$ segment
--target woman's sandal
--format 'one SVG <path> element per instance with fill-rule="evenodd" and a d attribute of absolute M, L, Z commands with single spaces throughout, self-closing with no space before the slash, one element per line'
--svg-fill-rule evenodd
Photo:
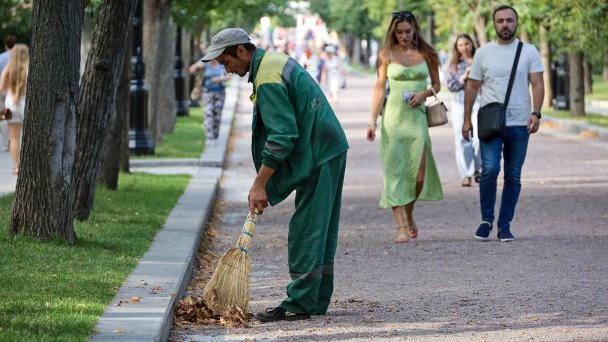
<path fill-rule="evenodd" d="M 395 243 L 405 243 L 409 241 L 407 235 L 409 228 L 408 226 L 398 226 L 397 229 L 399 233 L 399 235 L 397 239 L 396 238 Z"/>
<path fill-rule="evenodd" d="M 418 230 L 416 224 L 412 224 L 414 225 L 410 225 L 406 226 L 407 234 L 408 232 L 409 237 L 413 239 L 416 238 L 417 238 Z"/>

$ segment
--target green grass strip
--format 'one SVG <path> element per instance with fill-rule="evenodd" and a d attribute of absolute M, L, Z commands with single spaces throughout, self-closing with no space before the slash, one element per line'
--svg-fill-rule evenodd
<path fill-rule="evenodd" d="M 548 110 L 543 110 L 543 114 L 545 114 L 550 117 L 555 117 L 555 118 L 571 120 L 580 122 L 584 122 L 590 124 L 604 127 L 608 127 L 608 116 L 594 113 L 587 112 L 585 116 L 576 117 L 570 115 L 569 111 L 560 111 L 562 110 L 557 111 L 552 109 L 546 109 Z"/>
<path fill-rule="evenodd" d="M 95 205 L 89 220 L 75 223 L 79 244 L 71 245 L 58 238 L 47 242 L 41 242 L 22 236 L 13 237 L 8 234 L 9 223 L 14 195 L 0 197 L 0 341 L 86 341 L 94 330 L 97 321 L 145 252 L 183 192 L 190 178 L 186 175 L 166 176 L 143 174 L 120 174 L 119 191 L 112 191 L 99 187 L 96 192 Z"/>
<path fill-rule="evenodd" d="M 603 80 L 601 75 L 593 75 L 593 93 L 584 95 L 588 98 L 594 100 L 601 100 L 608 101 L 608 82 Z"/>
<path fill-rule="evenodd" d="M 159 145 L 155 146 L 155 154 L 148 156 L 131 156 L 132 159 L 148 159 L 171 158 L 199 158 L 201 155 L 205 146 L 206 137 L 203 127 L 203 108 L 189 108 L 189 116 L 177 117 L 176 125 L 174 131 L 171 133 L 163 135 L 163 143 Z"/>

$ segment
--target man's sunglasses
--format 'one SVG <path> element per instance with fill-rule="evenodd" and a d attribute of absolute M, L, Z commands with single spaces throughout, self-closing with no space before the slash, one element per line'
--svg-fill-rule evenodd
<path fill-rule="evenodd" d="M 398 12 L 393 12 L 392 15 L 393 18 L 405 19 L 409 19 L 414 18 L 414 15 L 409 11 L 400 11 Z"/>

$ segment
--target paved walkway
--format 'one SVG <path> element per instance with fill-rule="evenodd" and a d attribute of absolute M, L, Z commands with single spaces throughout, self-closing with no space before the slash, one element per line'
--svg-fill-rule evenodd
<path fill-rule="evenodd" d="M 439 202 L 421 202 L 416 207 L 416 217 L 421 231 L 418 240 L 404 245 L 393 244 L 395 233 L 391 212 L 377 207 L 383 184 L 377 142 L 371 144 L 364 139 L 367 124 L 372 80 L 368 77 L 351 77 L 336 109 L 350 142 L 343 200 L 341 229 L 336 264 L 336 287 L 332 304 L 327 316 L 318 316 L 306 321 L 263 324 L 252 320 L 250 328 L 228 328 L 215 325 L 190 325 L 187 329 L 174 329 L 169 337 L 176 341 L 397 341 L 588 340 L 608 340 L 608 249 L 606 198 L 608 194 L 608 177 L 605 171 L 608 160 L 606 143 L 597 148 L 584 140 L 570 141 L 545 134 L 532 136 L 523 176 L 523 189 L 513 227 L 517 239 L 514 243 L 478 242 L 472 237 L 479 220 L 478 187 L 462 188 L 454 163 L 453 134 L 449 125 L 431 129 L 433 149 L 445 192 L 445 199 Z M 290 281 L 287 266 L 287 224 L 294 205 L 292 196 L 284 203 L 268 209 L 260 218 L 250 253 L 253 266 L 250 311 L 255 312 L 277 305 L 284 297 L 284 286 Z M 248 92 L 243 90 L 237 110 L 232 152 L 228 156 L 222 183 L 218 191 L 222 212 L 211 253 L 220 254 L 233 244 L 239 232 L 247 205 L 247 192 L 255 175 L 250 156 L 251 105 L 246 98 Z"/>
<path fill-rule="evenodd" d="M 13 164 L 12 159 L 9 152 L 5 152 L 0 149 L 0 196 L 10 193 L 14 192 L 16 184 L 17 177 L 12 174 Z"/>

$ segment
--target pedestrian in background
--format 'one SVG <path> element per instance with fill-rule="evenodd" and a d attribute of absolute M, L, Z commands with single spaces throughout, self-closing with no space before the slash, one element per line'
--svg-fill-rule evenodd
<path fill-rule="evenodd" d="M 504 161 L 504 183 L 499 216 L 497 222 L 498 231 L 497 235 L 500 241 L 513 241 L 514 237 L 510 230 L 510 224 L 513 219 L 521 188 L 520 178 L 527 150 L 529 135 L 538 131 L 541 117 L 540 111 L 544 96 L 543 73 L 544 69 L 537 49 L 531 44 L 523 43 L 510 98 L 506 112 L 506 126 L 501 135 L 488 141 L 480 141 L 482 168 L 480 184 L 480 204 L 482 221 L 475 234 L 476 239 L 488 240 L 493 226 L 497 187 L 497 178 L 500 172 L 501 155 Z M 494 102 L 504 103 L 509 79 L 519 41 L 515 36 L 518 26 L 518 14 L 512 6 L 500 6 L 493 11 L 493 22 L 497 37 L 495 41 L 487 43 L 478 49 L 474 57 L 465 90 L 464 119 L 462 134 L 464 139 L 468 140 L 473 132 L 472 113 L 475 100 L 481 88 L 481 107 Z M 532 87 L 532 104 L 529 89 L 530 83 Z"/>
<path fill-rule="evenodd" d="M 215 146 L 219 134 L 219 130 L 221 122 L 221 115 L 224 104 L 226 92 L 226 83 L 230 78 L 223 66 L 219 64 L 216 60 L 210 60 L 207 64 L 199 61 L 190 66 L 189 70 L 191 74 L 203 70 L 203 78 L 201 83 L 202 97 L 204 109 L 204 124 L 207 141 L 207 146 Z"/>
<path fill-rule="evenodd" d="M 407 242 L 409 238 L 417 238 L 418 228 L 413 216 L 414 206 L 417 200 L 439 200 L 443 198 L 443 192 L 433 156 L 424 103 L 427 97 L 439 92 L 441 88 L 439 74 L 439 57 L 434 48 L 426 42 L 415 17 L 410 11 L 394 12 L 385 39 L 385 47 L 379 52 L 377 61 L 378 71 L 372 99 L 371 120 L 367 132 L 367 139 L 372 142 L 375 138 L 377 121 L 386 93 L 386 82 L 388 78 L 390 91 L 382 117 L 381 158 L 384 175 L 384 188 L 380 202 L 380 207 L 392 209 L 398 233 L 397 243 Z M 427 79 L 430 75 L 431 87 L 427 87 Z"/>
<path fill-rule="evenodd" d="M 331 104 L 334 105 L 338 104 L 339 100 L 339 93 L 341 86 L 341 82 L 344 71 L 340 58 L 337 54 L 336 46 L 328 45 L 325 49 L 326 55 L 321 78 L 321 84 L 324 84 L 328 90 Z"/>
<path fill-rule="evenodd" d="M 457 167 L 461 177 L 461 186 L 466 187 L 471 186 L 472 178 L 478 183 L 480 182 L 481 168 L 481 159 L 479 151 L 479 140 L 477 137 L 477 112 L 479 108 L 479 101 L 475 101 L 472 112 L 473 135 L 472 140 L 468 141 L 463 138 L 462 133 L 462 127 L 464 120 L 464 91 L 475 51 L 475 46 L 473 41 L 468 34 L 460 34 L 457 37 L 452 50 L 452 55 L 449 65 L 447 81 L 448 89 L 454 93 L 450 109 L 451 115 L 451 121 L 454 132 L 455 155 Z"/>
<path fill-rule="evenodd" d="M 207 54 L 202 58 L 203 62 L 215 59 L 229 71 L 242 77 L 249 73 L 249 82 L 253 83 L 253 93 L 250 98 L 254 104 L 252 130 L 252 153 L 257 174 L 248 196 L 249 210 L 262 213 L 267 206 L 280 203 L 295 190 L 295 210 L 289 223 L 288 244 L 288 264 L 292 282 L 286 286 L 287 298 L 278 306 L 256 314 L 255 318 L 263 322 L 306 319 L 313 315 L 322 315 L 326 313 L 333 293 L 334 271 L 334 258 L 336 250 L 340 217 L 342 187 L 346 164 L 347 139 L 341 125 L 318 84 L 297 61 L 282 53 L 268 52 L 252 44 L 246 32 L 238 28 L 229 28 L 221 31 L 213 37 Z"/>
<path fill-rule="evenodd" d="M 8 120 L 10 144 L 10 151 L 13 162 L 13 175 L 17 175 L 19 170 L 20 160 L 20 144 L 22 123 L 24 116 L 27 76 L 29 64 L 29 50 L 27 46 L 23 44 L 15 44 L 12 50 L 6 67 L 0 76 L 0 92 L 6 92 L 5 107 L 11 110 L 13 116 Z"/>
<path fill-rule="evenodd" d="M 16 37 L 12 35 L 5 36 L 4 42 L 5 52 L 0 54 L 0 75 L 6 66 L 8 62 L 10 54 L 10 50 L 12 49 L 16 42 Z M 6 120 L 2 120 L 4 121 L 0 121 L 0 133 L 2 140 L 2 150 L 6 152 L 9 150 L 9 133 L 8 124 Z M 5 109 L 5 99 L 6 95 L 5 92 L 0 91 L 0 109 Z"/>

